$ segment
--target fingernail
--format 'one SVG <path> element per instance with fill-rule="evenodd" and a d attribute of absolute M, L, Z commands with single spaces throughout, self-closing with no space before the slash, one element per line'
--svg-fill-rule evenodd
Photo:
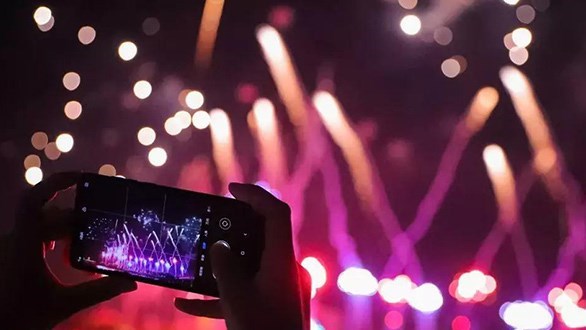
<path fill-rule="evenodd" d="M 229 244 L 226 241 L 222 240 L 218 240 L 218 241 L 214 243 L 214 245 L 219 244 L 219 245 L 223 245 L 226 248 L 230 250 L 231 249 Z"/>

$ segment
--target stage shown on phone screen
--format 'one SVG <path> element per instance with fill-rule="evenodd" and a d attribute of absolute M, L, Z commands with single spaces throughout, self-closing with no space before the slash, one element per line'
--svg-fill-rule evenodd
<path fill-rule="evenodd" d="M 122 272 L 143 278 L 178 285 L 190 285 L 196 277 L 197 261 L 197 250 L 203 218 L 210 211 L 208 207 L 191 203 L 188 197 L 179 191 L 158 189 L 153 186 L 139 185 L 130 181 L 121 180 L 114 185 L 110 182 L 107 187 L 100 184 L 100 180 L 83 183 L 78 189 L 83 189 L 80 205 L 84 223 L 78 237 L 81 246 L 77 261 L 89 266 L 105 270 Z"/>

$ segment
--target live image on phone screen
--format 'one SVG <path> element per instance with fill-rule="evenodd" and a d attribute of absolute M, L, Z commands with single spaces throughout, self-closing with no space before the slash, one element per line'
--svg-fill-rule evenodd
<path fill-rule="evenodd" d="M 145 185 L 122 180 L 105 185 L 99 180 L 84 183 L 79 189 L 83 189 L 82 200 L 78 202 L 83 215 L 84 223 L 78 237 L 81 248 L 78 257 L 78 262 L 100 269 L 126 273 L 143 278 L 180 286 L 191 285 L 196 276 L 197 262 L 197 250 L 203 218 L 209 210 L 207 206 L 197 203 L 180 191 L 162 189 L 155 186 Z"/>

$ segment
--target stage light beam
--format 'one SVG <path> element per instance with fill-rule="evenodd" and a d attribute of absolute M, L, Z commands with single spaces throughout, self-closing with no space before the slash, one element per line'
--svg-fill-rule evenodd
<path fill-rule="evenodd" d="M 208 68 L 210 64 L 217 37 L 217 33 L 220 23 L 224 5 L 224 0 L 206 0 L 205 3 L 201 20 L 198 37 L 196 48 L 195 61 L 196 67 L 204 70 Z"/>

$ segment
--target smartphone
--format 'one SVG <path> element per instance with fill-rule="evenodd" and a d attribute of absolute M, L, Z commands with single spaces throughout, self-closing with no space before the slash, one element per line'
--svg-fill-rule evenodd
<path fill-rule="evenodd" d="M 83 174 L 77 183 L 75 206 L 76 222 L 72 239 L 70 258 L 72 266 L 79 269 L 115 276 L 119 276 L 142 282 L 217 297 L 218 290 L 211 267 L 209 251 L 212 244 L 218 241 L 226 242 L 240 264 L 244 276 L 253 276 L 258 269 L 263 248 L 263 227 L 261 219 L 248 204 L 234 199 L 172 188 L 128 179 L 91 174 Z"/>

